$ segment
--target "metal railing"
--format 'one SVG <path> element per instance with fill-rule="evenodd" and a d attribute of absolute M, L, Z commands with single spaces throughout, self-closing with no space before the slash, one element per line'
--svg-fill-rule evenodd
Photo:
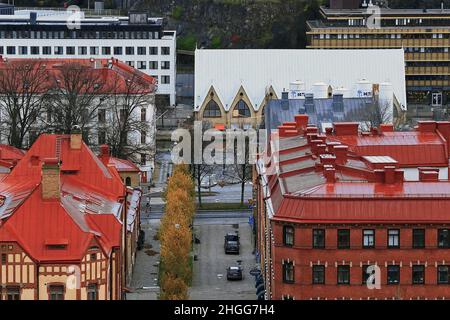
<path fill-rule="evenodd" d="M 84 12 L 85 16 L 120 16 L 125 14 L 126 12 L 120 9 L 107 9 L 97 10 L 93 9 L 81 8 L 81 11 Z M 54 11 L 63 12 L 67 11 L 67 8 L 59 7 L 16 7 L 16 11 L 20 10 L 39 11 Z"/>

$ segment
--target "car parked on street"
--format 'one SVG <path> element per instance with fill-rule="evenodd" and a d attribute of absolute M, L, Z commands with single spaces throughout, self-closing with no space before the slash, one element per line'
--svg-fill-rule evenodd
<path fill-rule="evenodd" d="M 243 280 L 243 271 L 241 266 L 239 265 L 237 266 L 229 266 L 227 269 L 227 280 Z"/>
<path fill-rule="evenodd" d="M 224 246 L 225 254 L 239 254 L 240 250 L 240 245 L 239 236 L 237 232 L 235 233 L 227 233 L 225 236 L 224 242 Z"/>

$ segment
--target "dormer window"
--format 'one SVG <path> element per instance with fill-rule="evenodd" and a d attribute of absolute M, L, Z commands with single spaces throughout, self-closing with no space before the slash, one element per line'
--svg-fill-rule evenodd
<path fill-rule="evenodd" d="M 50 240 L 46 240 L 45 243 L 46 249 L 51 250 L 66 250 L 68 245 L 68 240 L 66 239 L 48 239 Z"/>
<path fill-rule="evenodd" d="M 4 204 L 6 200 L 6 197 L 2 195 L 0 195 L 0 206 L 1 208 Z"/>

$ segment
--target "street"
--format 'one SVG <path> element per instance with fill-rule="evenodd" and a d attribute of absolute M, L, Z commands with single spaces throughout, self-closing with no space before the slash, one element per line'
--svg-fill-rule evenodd
<path fill-rule="evenodd" d="M 249 224 L 245 220 L 241 218 L 233 221 L 228 220 L 226 224 L 217 221 L 213 222 L 210 220 L 201 220 L 195 224 L 196 235 L 200 240 L 200 244 L 196 244 L 194 250 L 198 258 L 194 263 L 194 276 L 192 285 L 189 296 L 191 300 L 212 300 L 216 299 L 235 300 L 256 300 L 254 284 L 254 277 L 249 274 L 249 270 L 255 266 L 255 259 L 253 253 L 253 242 L 251 228 Z M 239 230 L 241 245 L 241 251 L 239 255 L 226 255 L 224 252 L 224 237 L 227 232 L 233 232 Z M 241 281 L 228 281 L 226 278 L 226 269 L 228 266 L 235 265 L 237 260 L 242 260 L 244 279 Z"/>

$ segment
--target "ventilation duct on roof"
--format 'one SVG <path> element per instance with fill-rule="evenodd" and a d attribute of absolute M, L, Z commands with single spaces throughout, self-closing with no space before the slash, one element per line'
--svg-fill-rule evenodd
<path fill-rule="evenodd" d="M 306 94 L 305 97 L 305 109 L 307 114 L 310 114 L 315 113 L 314 95 L 315 94 Z"/>

